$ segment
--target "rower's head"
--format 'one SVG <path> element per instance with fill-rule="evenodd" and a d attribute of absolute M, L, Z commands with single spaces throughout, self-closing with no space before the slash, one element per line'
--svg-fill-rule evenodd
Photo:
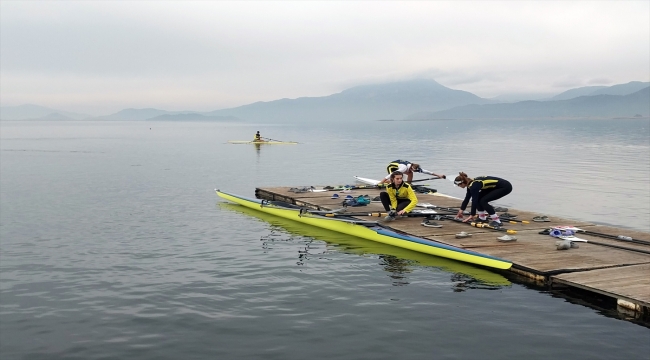
<path fill-rule="evenodd" d="M 416 163 L 411 163 L 410 170 L 410 171 L 414 172 L 418 172 L 420 169 L 420 165 Z"/>
<path fill-rule="evenodd" d="M 396 186 L 400 186 L 403 182 L 403 173 L 399 171 L 395 171 L 390 174 L 391 183 L 394 184 Z"/>
<path fill-rule="evenodd" d="M 258 134 L 259 136 L 260 132 L 258 130 L 256 134 Z"/>
<path fill-rule="evenodd" d="M 454 180 L 454 184 L 459 187 L 463 188 L 467 187 L 472 180 L 473 179 L 469 178 L 467 174 L 463 172 L 459 172 L 459 176 L 457 176 Z"/>

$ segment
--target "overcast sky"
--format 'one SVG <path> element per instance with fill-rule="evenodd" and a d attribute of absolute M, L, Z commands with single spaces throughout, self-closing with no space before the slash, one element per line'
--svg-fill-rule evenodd
<path fill-rule="evenodd" d="M 0 1 L 0 98 L 3 106 L 30 103 L 100 116 L 130 107 L 205 111 L 282 98 L 330 95 L 356 85 L 427 77 L 451 88 L 469 91 L 484 98 L 516 93 L 557 93 L 570 88 L 592 85 L 611 85 L 633 81 L 650 81 L 650 1 L 462 2 L 431 1 L 427 2 L 109 2 L 36 2 Z"/>

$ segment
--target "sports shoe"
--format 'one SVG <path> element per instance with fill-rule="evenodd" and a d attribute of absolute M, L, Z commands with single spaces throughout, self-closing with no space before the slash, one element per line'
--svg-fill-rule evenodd
<path fill-rule="evenodd" d="M 515 236 L 505 235 L 504 236 L 498 237 L 497 238 L 499 242 L 512 242 L 517 240 L 517 238 Z"/>
<path fill-rule="evenodd" d="M 424 227 L 429 227 L 440 228 L 443 226 L 435 222 L 428 219 L 426 219 L 422 221 L 421 225 L 426 226 Z"/>
<path fill-rule="evenodd" d="M 331 199 L 338 199 L 339 197 L 339 195 L 335 193 L 331 196 Z"/>
<path fill-rule="evenodd" d="M 488 225 L 491 227 L 495 228 L 499 228 L 503 226 L 503 224 L 501 222 L 495 220 L 491 221 Z"/>
<path fill-rule="evenodd" d="M 501 214 L 500 213 L 500 217 L 509 218 L 513 219 L 517 217 L 517 215 L 514 215 L 506 212 Z"/>
<path fill-rule="evenodd" d="M 388 222 L 395 220 L 395 217 L 390 215 L 388 215 L 383 219 Z"/>
<path fill-rule="evenodd" d="M 508 208 L 498 207 L 496 207 L 495 210 L 495 212 L 507 212 L 508 210 Z"/>
<path fill-rule="evenodd" d="M 456 238 L 461 239 L 459 238 L 464 238 L 471 237 L 472 235 L 472 234 L 465 232 L 460 232 L 455 235 Z"/>

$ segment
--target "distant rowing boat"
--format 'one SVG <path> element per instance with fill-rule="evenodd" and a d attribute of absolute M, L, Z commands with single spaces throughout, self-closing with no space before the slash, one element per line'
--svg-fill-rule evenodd
<path fill-rule="evenodd" d="M 230 140 L 232 141 L 228 141 L 228 143 L 235 144 L 247 144 L 266 145 L 291 145 L 298 144 L 298 142 L 288 141 L 255 141 L 235 140 Z"/>

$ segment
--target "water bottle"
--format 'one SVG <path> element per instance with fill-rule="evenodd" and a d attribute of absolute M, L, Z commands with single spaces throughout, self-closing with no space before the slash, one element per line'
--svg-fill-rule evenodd
<path fill-rule="evenodd" d="M 622 235 L 618 235 L 617 238 L 618 239 L 626 241 L 632 241 L 633 239 L 631 237 Z"/>

